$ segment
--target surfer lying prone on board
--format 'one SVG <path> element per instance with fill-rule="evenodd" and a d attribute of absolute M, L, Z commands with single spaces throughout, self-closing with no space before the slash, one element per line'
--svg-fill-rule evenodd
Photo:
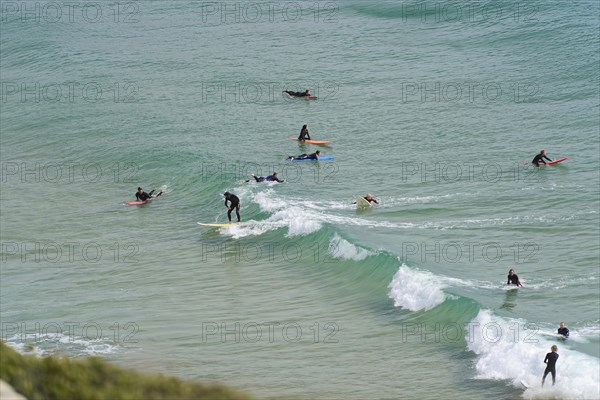
<path fill-rule="evenodd" d="M 239 214 L 240 206 L 240 201 L 238 197 L 228 192 L 224 192 L 225 200 L 225 206 L 228 207 L 228 219 L 230 224 L 231 222 L 231 213 L 235 208 L 237 218 L 237 222 L 240 222 L 240 212 Z M 226 204 L 230 201 L 230 205 Z"/>
<path fill-rule="evenodd" d="M 518 276 L 515 274 L 513 269 L 510 269 L 508 274 L 508 278 L 507 285 L 512 284 L 516 285 L 518 287 L 523 287 L 523 286 L 520 282 Z"/>
<path fill-rule="evenodd" d="M 373 202 L 377 204 L 381 204 L 369 193 L 363 198 L 370 203 Z M 356 204 L 356 202 L 352 203 L 355 204 Z"/>
<path fill-rule="evenodd" d="M 306 88 L 305 92 L 297 92 L 286 90 L 284 90 L 284 92 L 291 96 L 296 97 L 306 97 L 310 96 L 310 90 Z"/>
<path fill-rule="evenodd" d="M 546 164 L 547 163 L 543 160 L 545 159 L 549 161 L 553 161 L 551 159 L 546 156 L 546 150 L 541 150 L 539 154 L 536 155 L 532 161 L 532 165 L 533 164 L 538 167 L 539 167 L 540 162 L 544 164 Z"/>
<path fill-rule="evenodd" d="M 135 194 L 137 200 L 140 201 L 146 201 L 149 199 L 161 196 L 163 194 L 162 190 L 155 196 L 153 196 L 153 192 L 154 193 L 156 189 L 155 188 L 150 192 L 148 193 L 144 192 L 143 188 L 139 187 L 136 193 Z"/>
<path fill-rule="evenodd" d="M 301 130 L 300 134 L 298 138 L 299 141 L 311 140 L 311 138 L 308 132 L 307 125 L 308 124 L 304 124 Z"/>
<path fill-rule="evenodd" d="M 318 149 L 316 152 L 308 155 L 307 154 L 303 154 L 298 156 L 290 156 L 286 159 L 290 160 L 309 159 L 318 159 L 320 152 Z"/>
<path fill-rule="evenodd" d="M 278 173 L 279 172 L 274 172 L 273 175 L 265 176 L 267 177 L 261 176 L 256 176 L 255 174 L 251 174 L 251 175 L 255 180 L 257 183 L 260 182 L 275 182 L 284 183 L 285 181 L 286 180 L 282 180 L 277 177 Z M 246 180 L 246 182 L 250 182 L 250 180 Z"/>

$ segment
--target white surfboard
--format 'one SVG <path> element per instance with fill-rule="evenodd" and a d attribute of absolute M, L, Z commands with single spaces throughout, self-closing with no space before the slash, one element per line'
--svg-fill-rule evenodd
<path fill-rule="evenodd" d="M 356 198 L 356 202 L 357 208 L 360 208 L 371 207 L 371 206 L 370 202 L 365 199 L 365 198 L 361 196 L 357 196 Z"/>

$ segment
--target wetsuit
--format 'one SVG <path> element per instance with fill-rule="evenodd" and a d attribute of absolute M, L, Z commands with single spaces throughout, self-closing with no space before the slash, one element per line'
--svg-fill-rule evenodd
<path fill-rule="evenodd" d="M 547 353 L 547 354 L 544 360 L 544 361 L 547 365 L 543 375 L 542 384 L 543 385 L 546 377 L 549 372 L 552 376 L 553 386 L 555 382 L 555 377 L 556 373 L 555 368 L 556 362 L 559 357 L 558 353 L 554 352 Z"/>
<path fill-rule="evenodd" d="M 225 198 L 225 204 L 228 208 L 228 218 L 230 223 L 231 221 L 231 213 L 235 208 L 238 222 L 240 222 L 240 216 L 239 212 L 240 208 L 240 201 L 238 197 L 232 194 L 228 194 Z M 230 205 L 226 204 L 230 201 Z"/>
<path fill-rule="evenodd" d="M 304 128 L 305 129 L 302 129 L 298 138 L 299 141 L 310 140 L 311 140 L 311 138 L 308 132 L 308 129 Z"/>
<path fill-rule="evenodd" d="M 288 157 L 288 160 L 300 160 L 309 159 L 313 159 L 317 160 L 318 159 L 318 155 L 315 153 L 313 153 L 309 155 L 305 154 L 303 154 L 299 156 L 292 156 Z"/>
<path fill-rule="evenodd" d="M 558 334 L 562 335 L 566 338 L 569 337 L 569 329 L 567 327 L 563 327 L 558 329 Z"/>
<path fill-rule="evenodd" d="M 291 96 L 296 97 L 301 97 L 310 96 L 310 94 L 308 94 L 305 92 L 297 92 L 285 90 L 284 92 Z"/>
<path fill-rule="evenodd" d="M 533 160 L 532 163 L 538 167 L 540 162 L 546 164 L 544 160 L 544 158 L 549 161 L 553 161 L 551 159 L 544 155 L 540 154 L 536 155 Z"/>
<path fill-rule="evenodd" d="M 281 183 L 285 182 L 282 180 L 281 180 L 274 175 L 270 175 L 266 177 L 262 177 L 253 176 L 256 182 L 260 182 L 269 181 L 267 182 L 275 181 Z"/>
<path fill-rule="evenodd" d="M 522 286 L 517 275 L 515 274 L 511 275 L 513 276 L 509 275 L 508 274 L 508 279 L 507 284 L 513 284 L 518 286 Z"/>
<path fill-rule="evenodd" d="M 379 204 L 379 202 L 374 198 L 368 199 L 365 195 L 364 199 L 368 201 L 369 203 L 374 202 L 377 204 Z"/>
<path fill-rule="evenodd" d="M 135 193 L 136 199 L 139 201 L 146 201 L 154 196 L 151 195 L 153 194 L 155 190 L 153 189 L 152 191 L 148 193 L 144 192 L 141 194 L 138 192 Z M 156 197 L 160 196 L 162 193 L 161 191 Z"/>

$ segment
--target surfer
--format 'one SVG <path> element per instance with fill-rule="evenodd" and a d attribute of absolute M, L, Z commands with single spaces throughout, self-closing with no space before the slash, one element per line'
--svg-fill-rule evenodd
<path fill-rule="evenodd" d="M 146 201 L 152 198 L 158 197 L 162 195 L 163 194 L 162 190 L 155 196 L 153 196 L 153 192 L 154 193 L 156 189 L 154 187 L 152 191 L 148 193 L 144 192 L 143 188 L 139 187 L 138 187 L 137 191 L 135 194 L 137 200 L 140 201 Z"/>
<path fill-rule="evenodd" d="M 558 329 L 558 333 L 566 338 L 570 337 L 569 336 L 569 329 L 566 327 L 564 322 L 560 322 L 560 325 Z"/>
<path fill-rule="evenodd" d="M 547 353 L 543 363 L 547 363 L 544 373 L 542 381 L 542 386 L 544 385 L 545 379 L 548 373 L 551 373 L 552 377 L 553 385 L 555 384 L 555 377 L 556 373 L 555 368 L 556 362 L 559 357 L 557 350 L 557 346 L 553 345 L 551 348 L 551 353 Z"/>
<path fill-rule="evenodd" d="M 300 134 L 298 138 L 299 141 L 311 140 L 310 136 L 308 131 L 307 124 L 304 124 L 301 130 Z"/>
<path fill-rule="evenodd" d="M 377 204 L 380 204 L 370 193 L 363 197 L 363 198 L 370 203 L 373 202 Z M 352 203 L 355 204 L 356 204 L 356 202 Z"/>
<path fill-rule="evenodd" d="M 306 88 L 305 92 L 297 92 L 286 90 L 284 90 L 284 92 L 291 96 L 296 97 L 310 97 L 310 90 Z"/>
<path fill-rule="evenodd" d="M 240 222 L 240 212 L 239 214 L 240 206 L 240 201 L 238 197 L 228 192 L 224 192 L 225 200 L 225 206 L 228 207 L 228 219 L 230 224 L 231 222 L 231 213 L 235 208 L 237 218 L 237 222 Z M 226 204 L 230 201 L 230 205 Z"/>
<path fill-rule="evenodd" d="M 321 152 L 318 150 L 314 153 L 312 153 L 308 155 L 306 154 L 302 154 L 298 156 L 290 156 L 286 159 L 289 160 L 298 160 L 313 159 L 317 160 Z"/>
<path fill-rule="evenodd" d="M 546 156 L 546 150 L 541 150 L 540 153 L 535 156 L 532 162 L 535 165 L 539 167 L 540 162 L 544 164 L 546 164 L 547 163 L 543 160 L 545 159 L 549 161 L 553 161 L 551 159 Z"/>
<path fill-rule="evenodd" d="M 509 284 L 513 284 L 518 286 L 524 287 L 523 286 L 520 282 L 518 276 L 515 274 L 513 269 L 510 269 L 508 274 L 508 278 L 507 285 Z"/>
<path fill-rule="evenodd" d="M 257 183 L 266 181 L 269 182 L 275 182 L 284 183 L 285 181 L 278 178 L 278 172 L 274 172 L 273 174 L 265 177 L 263 176 L 255 176 L 257 175 L 253 174 L 250 175 L 254 178 Z M 250 180 L 246 180 L 247 183 Z"/>

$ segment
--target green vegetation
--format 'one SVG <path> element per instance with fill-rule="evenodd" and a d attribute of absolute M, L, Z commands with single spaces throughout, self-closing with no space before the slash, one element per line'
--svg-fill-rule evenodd
<path fill-rule="evenodd" d="M 59 399 L 63 400 L 76 399 L 88 400 L 115 399 L 149 400 L 154 399 L 194 399 L 239 400 L 250 399 L 249 396 L 221 385 L 207 385 L 191 382 L 184 382 L 178 379 L 157 375 L 147 375 L 114 366 L 99 358 L 76 359 L 49 357 L 42 358 L 31 356 L 23 356 L 0 342 L 0 378 L 10 384 L 18 392 L 25 396 L 28 400 Z"/>

